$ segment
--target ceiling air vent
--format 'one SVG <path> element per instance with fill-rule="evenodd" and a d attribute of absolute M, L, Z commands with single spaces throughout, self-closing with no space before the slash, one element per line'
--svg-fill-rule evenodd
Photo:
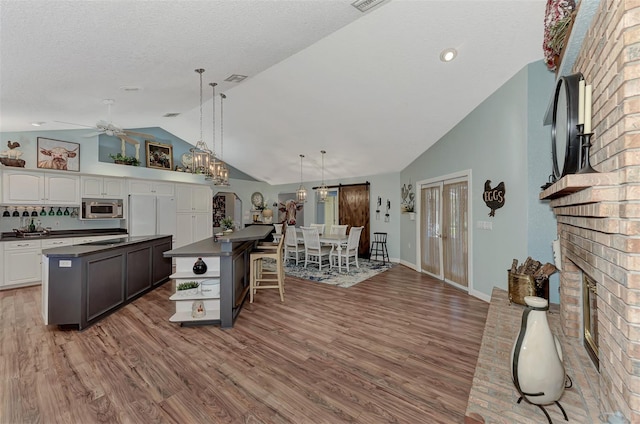
<path fill-rule="evenodd" d="M 181 114 L 179 113 L 167 113 L 162 116 L 168 118 L 173 118 L 178 116 Z"/>
<path fill-rule="evenodd" d="M 364 12 L 374 7 L 387 1 L 388 0 L 357 0 L 352 3 L 352 4 L 355 8 L 362 12 Z"/>
<path fill-rule="evenodd" d="M 244 75 L 234 74 L 225 79 L 225 81 L 238 83 L 242 81 L 248 77 Z"/>

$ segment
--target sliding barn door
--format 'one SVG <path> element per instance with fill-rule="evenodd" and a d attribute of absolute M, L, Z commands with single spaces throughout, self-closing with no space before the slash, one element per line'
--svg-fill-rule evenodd
<path fill-rule="evenodd" d="M 357 184 L 359 185 L 339 186 L 339 206 L 338 211 L 340 224 L 347 224 L 350 226 L 363 226 L 364 228 L 361 234 L 359 248 L 359 256 L 369 258 L 370 234 L 370 227 L 369 218 L 370 214 L 369 199 L 369 184 Z"/>

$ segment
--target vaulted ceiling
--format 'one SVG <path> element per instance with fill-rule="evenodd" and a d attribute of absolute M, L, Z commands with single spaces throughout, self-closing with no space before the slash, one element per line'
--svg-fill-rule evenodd
<path fill-rule="evenodd" d="M 160 127 L 193 144 L 200 139 L 200 87 L 195 68 L 204 68 L 203 137 L 208 146 L 213 146 L 213 119 L 211 82 L 218 82 L 217 93 L 225 92 L 224 118 L 220 119 L 220 99 L 216 96 L 216 150 L 219 154 L 223 137 L 225 161 L 257 179 L 274 184 L 297 182 L 300 177 L 300 154 L 305 154 L 304 180 L 321 179 L 321 150 L 325 149 L 325 179 L 330 180 L 401 171 L 525 65 L 541 59 L 545 0 L 388 0 L 364 13 L 351 6 L 353 0 L 69 1 L 1 0 L 0 5 L 0 131 L 33 131 L 32 122 L 45 122 L 38 130 L 79 129 L 109 119 L 123 128 Z M 458 49 L 458 58 L 448 64 L 439 60 L 441 50 L 451 47 Z M 233 73 L 248 76 L 243 82 L 225 82 Z M 115 99 L 110 118 L 103 99 Z M 168 113 L 180 113 L 176 118 L 162 117 Z"/>

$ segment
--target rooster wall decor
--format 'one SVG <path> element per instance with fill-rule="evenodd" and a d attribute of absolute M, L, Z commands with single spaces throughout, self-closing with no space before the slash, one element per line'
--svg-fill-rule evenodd
<path fill-rule="evenodd" d="M 0 163 L 6 166 L 20 167 L 25 168 L 25 161 L 19 158 L 22 156 L 23 152 L 16 149 L 20 147 L 20 143 L 9 140 L 7 143 L 8 150 L 0 151 Z"/>
<path fill-rule="evenodd" d="M 504 182 L 500 182 L 495 188 L 491 188 L 491 180 L 486 180 L 484 187 L 483 199 L 486 204 L 491 210 L 488 216 L 495 216 L 495 211 L 503 206 L 505 202 L 505 186 Z"/>

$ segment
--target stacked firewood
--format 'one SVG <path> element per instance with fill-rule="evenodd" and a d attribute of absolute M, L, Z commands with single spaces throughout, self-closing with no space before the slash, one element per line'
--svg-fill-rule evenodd
<path fill-rule="evenodd" d="M 548 278 L 558 270 L 552 263 L 541 264 L 541 262 L 535 260 L 529 257 L 523 263 L 518 266 L 518 259 L 513 259 L 512 265 L 510 271 L 511 273 L 525 275 L 529 275 L 533 276 L 535 280 Z"/>

